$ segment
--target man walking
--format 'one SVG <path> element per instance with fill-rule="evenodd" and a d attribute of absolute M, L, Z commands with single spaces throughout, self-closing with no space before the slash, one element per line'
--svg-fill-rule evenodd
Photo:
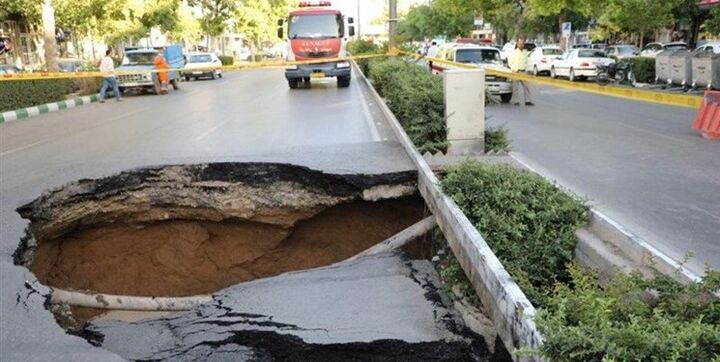
<path fill-rule="evenodd" d="M 437 42 L 436 41 L 432 41 L 431 45 L 428 50 L 426 56 L 429 58 L 434 58 L 437 56 L 438 50 Z M 433 68 L 432 70 L 433 63 L 432 61 L 428 61 L 429 66 L 429 70 L 432 72 Z"/>
<path fill-rule="evenodd" d="M 524 39 L 518 37 L 516 44 L 516 48 L 509 58 L 509 65 L 513 73 L 525 73 L 527 68 L 528 60 L 528 52 L 525 48 Z M 519 95 L 521 89 L 522 89 L 526 107 L 534 105 L 531 99 L 531 95 L 530 90 L 526 82 L 521 80 L 513 80 L 512 103 L 516 106 L 520 106 Z"/>
<path fill-rule="evenodd" d="M 102 86 L 100 91 L 99 98 L 100 103 L 105 103 L 105 95 L 108 88 L 111 87 L 113 88 L 114 95 L 117 101 L 121 101 L 120 93 L 117 80 L 113 74 L 114 70 L 114 64 L 113 60 L 111 56 L 113 51 L 112 48 L 108 48 L 105 55 L 102 59 L 100 63 L 100 71 L 105 73 Z"/>

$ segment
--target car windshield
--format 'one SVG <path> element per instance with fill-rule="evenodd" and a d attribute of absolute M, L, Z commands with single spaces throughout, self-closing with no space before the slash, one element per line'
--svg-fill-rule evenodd
<path fill-rule="evenodd" d="M 190 63 L 202 63 L 211 62 L 211 56 L 207 54 L 202 54 L 198 55 L 191 55 L 188 61 Z"/>
<path fill-rule="evenodd" d="M 313 15 L 291 16 L 289 24 L 289 37 L 292 39 L 307 39 L 330 38 L 336 38 L 341 36 L 342 22 L 341 17 L 335 14 L 324 14 L 322 15 Z"/>
<path fill-rule="evenodd" d="M 123 64 L 134 65 L 143 65 L 154 64 L 154 59 L 157 53 L 151 52 L 144 52 L 140 53 L 130 53 L 126 54 Z"/>
<path fill-rule="evenodd" d="M 665 45 L 665 47 L 663 48 L 670 50 L 687 49 L 687 45 L 683 44 L 668 44 L 670 45 Z"/>
<path fill-rule="evenodd" d="M 633 47 L 629 46 L 625 47 L 617 47 L 617 53 L 620 54 L 627 55 L 632 54 L 637 50 Z"/>
<path fill-rule="evenodd" d="M 501 64 L 502 62 L 500 55 L 500 52 L 494 49 L 458 49 L 456 53 L 456 62 L 463 63 L 480 63 Z"/>
<path fill-rule="evenodd" d="M 545 55 L 561 55 L 562 53 L 561 49 L 557 48 L 545 48 L 542 50 L 542 54 Z"/>
<path fill-rule="evenodd" d="M 602 58 L 607 56 L 604 52 L 596 50 L 582 50 L 578 52 L 578 57 L 583 58 Z"/>

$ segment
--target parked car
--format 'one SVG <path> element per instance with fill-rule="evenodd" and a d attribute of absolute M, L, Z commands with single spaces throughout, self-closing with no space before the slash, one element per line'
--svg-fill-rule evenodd
<path fill-rule="evenodd" d="M 602 50 L 606 49 L 606 44 L 602 43 L 577 43 L 579 44 L 574 44 L 571 49 L 593 49 Z"/>
<path fill-rule="evenodd" d="M 174 89 L 179 89 L 180 72 L 172 69 L 182 69 L 185 65 L 185 58 L 183 54 L 183 48 L 179 45 L 172 45 L 168 46 L 151 49 L 138 49 L 126 51 L 121 66 L 117 67 L 116 71 L 121 73 L 133 72 L 130 74 L 118 74 L 119 90 L 123 93 L 130 89 L 136 89 L 152 91 L 156 94 L 161 94 L 161 86 L 155 70 L 154 60 L 159 51 L 163 51 L 165 57 L 170 69 L 168 72 L 169 81 Z"/>
<path fill-rule="evenodd" d="M 221 78 L 222 76 L 222 63 L 216 54 L 208 53 L 194 52 L 196 53 L 189 53 L 186 58 L 187 62 L 181 73 L 187 82 L 192 78 L 192 79 L 196 80 L 201 77 L 208 77 L 212 79 Z"/>
<path fill-rule="evenodd" d="M 675 50 L 688 49 L 688 45 L 683 42 L 678 42 L 662 43 L 655 42 L 651 43 L 648 43 L 642 50 L 638 56 L 645 57 L 649 57 L 654 58 L 661 52 L 665 50 Z"/>
<path fill-rule="evenodd" d="M 242 61 L 251 61 L 252 55 L 251 51 L 247 48 L 243 47 L 244 48 L 241 48 L 237 57 L 237 59 L 241 60 Z"/>
<path fill-rule="evenodd" d="M 15 74 L 20 73 L 23 71 L 21 69 L 14 65 L 6 64 L 0 64 L 0 74 Z"/>
<path fill-rule="evenodd" d="M 80 59 L 70 58 L 59 58 L 58 61 L 58 67 L 61 72 L 78 72 L 86 70 L 84 66 L 84 61 Z"/>
<path fill-rule="evenodd" d="M 613 56 L 619 59 L 632 57 L 639 54 L 639 49 L 632 45 L 612 45 L 607 47 L 606 52 L 607 56 Z"/>
<path fill-rule="evenodd" d="M 608 65 L 615 62 L 613 59 L 607 57 L 606 53 L 600 50 L 588 49 L 573 49 L 564 53 L 562 57 L 553 60 L 550 72 L 552 78 L 563 77 L 568 77 L 571 82 L 580 79 L 594 78 L 598 72 L 596 68 L 597 64 Z"/>
<path fill-rule="evenodd" d="M 535 76 L 542 74 L 549 73 L 553 59 L 559 58 L 563 53 L 559 47 L 555 46 L 540 46 L 531 51 L 528 56 L 528 71 L 531 71 Z"/>
<path fill-rule="evenodd" d="M 507 64 L 509 55 L 515 50 L 515 43 L 516 45 L 515 41 L 507 43 L 502 47 L 501 52 L 501 58 L 504 64 Z M 529 51 L 529 52 L 535 49 L 537 46 L 535 43 L 531 42 L 526 42 L 525 45 L 525 49 Z"/>
<path fill-rule="evenodd" d="M 446 43 L 440 46 L 436 57 L 448 61 L 475 65 L 480 68 L 485 69 L 492 69 L 506 71 L 511 71 L 503 65 L 500 52 L 497 48 L 490 46 L 483 46 L 472 44 Z M 510 102 L 512 95 L 512 83 L 507 78 L 486 74 L 485 80 L 485 84 L 489 94 L 499 96 L 502 102 L 506 103 Z M 447 66 L 435 62 L 432 66 L 433 72 L 437 74 L 448 68 Z"/>
<path fill-rule="evenodd" d="M 703 52 L 711 52 L 716 54 L 720 54 L 720 41 L 715 41 L 717 42 L 709 42 L 697 47 L 694 51 L 694 53 Z"/>

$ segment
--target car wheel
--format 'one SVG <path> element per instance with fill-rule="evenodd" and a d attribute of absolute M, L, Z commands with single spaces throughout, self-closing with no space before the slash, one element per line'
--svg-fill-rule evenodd
<path fill-rule="evenodd" d="M 198 77 L 193 77 L 193 80 L 197 81 L 198 79 Z"/>
<path fill-rule="evenodd" d="M 185 77 L 185 81 L 189 82 L 191 78 L 190 76 L 185 76 L 184 79 Z"/>
<path fill-rule="evenodd" d="M 344 88 L 349 87 L 351 80 L 350 76 L 345 76 L 343 77 L 339 77 L 337 78 L 337 82 L 338 88 Z"/>
<path fill-rule="evenodd" d="M 288 80 L 288 84 L 290 89 L 297 89 L 299 84 L 299 81 L 296 79 L 291 79 L 293 80 Z"/>
<path fill-rule="evenodd" d="M 510 102 L 512 98 L 512 94 L 501 94 L 500 96 L 502 104 L 503 103 L 508 103 Z"/>
<path fill-rule="evenodd" d="M 556 70 L 553 65 L 553 67 L 551 67 L 550 74 L 551 78 L 555 79 L 556 77 L 557 79 L 557 75 Z"/>
<path fill-rule="evenodd" d="M 569 72 L 569 73 L 568 77 L 570 81 L 575 81 L 577 80 L 574 72 L 574 69 L 571 68 Z"/>
<path fill-rule="evenodd" d="M 223 76 L 223 75 L 220 71 L 218 74 L 219 79 L 220 78 L 224 77 Z"/>
<path fill-rule="evenodd" d="M 535 66 L 534 64 L 533 69 L 533 74 L 534 76 L 538 76 L 539 74 L 539 72 L 536 64 Z"/>

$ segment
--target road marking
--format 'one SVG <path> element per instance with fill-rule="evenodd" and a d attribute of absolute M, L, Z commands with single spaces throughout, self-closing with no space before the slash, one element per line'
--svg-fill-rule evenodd
<path fill-rule="evenodd" d="M 140 113 L 150 108 L 146 107 L 144 108 L 140 108 L 130 112 L 126 113 L 110 118 L 106 121 L 101 124 L 75 131 L 59 135 L 63 137 L 69 134 L 76 134 L 83 131 L 101 126 L 106 123 L 118 120 L 122 118 L 130 116 L 135 114 Z M 0 153 L 0 158 L 11 154 L 20 151 L 52 141 L 60 137 L 54 137 L 35 142 L 30 144 L 5 151 Z"/>
<path fill-rule="evenodd" d="M 213 127 L 212 127 L 198 136 L 197 138 L 196 136 L 196 141 L 200 141 L 214 132 L 219 128 L 223 126 L 229 122 L 230 121 L 226 120 L 219 124 Z"/>
<path fill-rule="evenodd" d="M 371 135 L 374 142 L 382 141 L 377 128 L 375 124 L 368 105 L 368 101 L 363 91 L 357 83 L 357 77 L 354 77 L 356 81 L 352 82 L 353 87 L 355 87 L 361 96 L 361 100 L 364 117 L 370 129 Z M 357 68 L 354 70 L 359 71 Z"/>

